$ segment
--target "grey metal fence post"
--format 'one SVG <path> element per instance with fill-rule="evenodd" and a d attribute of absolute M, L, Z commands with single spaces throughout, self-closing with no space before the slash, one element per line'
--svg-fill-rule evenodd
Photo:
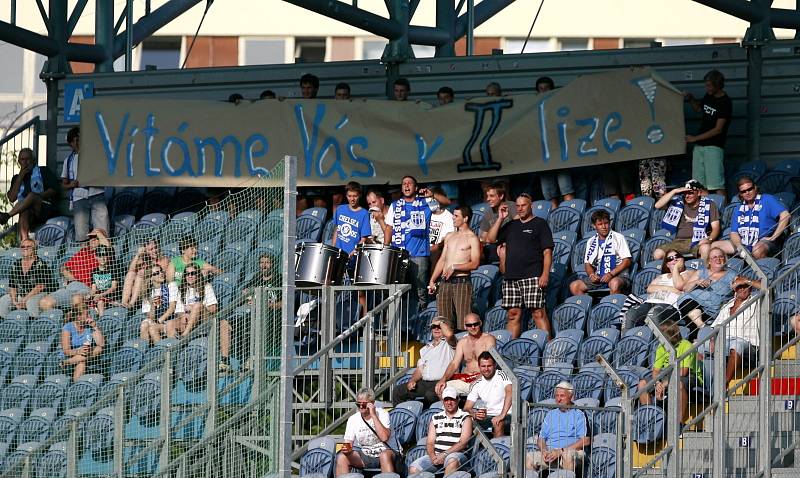
<path fill-rule="evenodd" d="M 629 387 L 607 360 L 601 355 L 597 355 L 596 360 L 605 370 L 611 377 L 617 387 L 621 389 L 622 419 L 622 425 L 617 435 L 617 456 L 622 456 L 622 459 L 617 458 L 617 474 L 621 477 L 626 478 L 632 475 L 632 468 L 633 464 L 632 455 L 633 446 L 632 431 L 632 403 L 629 394 Z"/>
<path fill-rule="evenodd" d="M 770 292 L 768 291 L 762 296 L 759 313 L 760 317 L 759 322 L 760 326 L 759 335 L 760 340 L 759 355 L 759 362 L 764 368 L 761 374 L 758 399 L 759 403 L 759 435 L 757 443 L 759 451 L 759 460 L 762 466 L 763 476 L 771 477 L 772 459 L 771 450 L 772 432 L 772 421 L 770 416 L 771 375 L 773 358 L 772 353 L 772 342 L 770 304 Z M 767 282 L 762 282 L 762 286 L 766 287 Z"/>
<path fill-rule="evenodd" d="M 265 387 L 264 373 L 265 355 L 265 349 L 264 345 L 266 338 L 262 335 L 264 334 L 263 321 L 265 318 L 265 297 L 266 291 L 262 288 L 256 288 L 253 294 L 253 302 L 250 308 L 250 354 L 253 358 L 253 393 L 250 394 L 250 402 L 254 402 Z"/>
<path fill-rule="evenodd" d="M 511 423 L 510 435 L 512 450 L 510 458 L 510 468 L 511 476 L 515 478 L 523 478 L 525 475 L 524 471 L 525 455 L 524 430 L 521 401 L 517 399 L 513 399 L 510 407 Z M 519 382 L 518 378 L 499 352 L 493 346 L 489 351 L 494 358 L 500 369 L 504 371 L 509 377 L 512 383 L 512 397 L 520 397 Z"/>
<path fill-rule="evenodd" d="M 114 421 L 113 466 L 115 476 L 119 477 L 123 476 L 124 425 L 125 413 L 124 405 L 125 401 L 125 385 L 119 385 L 117 391 L 114 408 Z"/>
<path fill-rule="evenodd" d="M 207 394 L 208 412 L 206 418 L 204 433 L 209 434 L 213 433 L 216 427 L 216 420 L 218 397 L 218 378 L 219 332 L 219 320 L 216 314 L 212 314 L 207 339 L 207 382 L 206 386 Z"/>
<path fill-rule="evenodd" d="M 161 438 L 163 440 L 159 459 L 159 469 L 162 469 L 168 465 L 170 461 L 171 435 L 171 428 L 170 415 L 171 407 L 170 403 L 172 370 L 171 365 L 172 350 L 168 348 L 164 353 L 162 370 L 160 374 L 160 415 L 159 426 Z"/>
<path fill-rule="evenodd" d="M 363 379 L 364 387 L 372 389 L 374 385 L 375 355 L 376 348 L 375 345 L 375 331 L 374 326 L 375 318 L 372 312 L 368 312 L 367 315 L 368 318 L 364 328 L 364 333 L 363 338 L 364 342 L 363 351 L 363 368 L 364 366 Z"/>
<path fill-rule="evenodd" d="M 321 287 L 319 310 L 321 315 L 320 319 L 321 339 L 323 344 L 328 344 L 333 340 L 334 334 L 336 311 L 335 291 L 333 287 L 327 286 Z M 319 381 L 320 401 L 329 405 L 332 399 L 333 380 L 330 361 L 331 353 L 329 353 L 319 359 Z"/>
<path fill-rule="evenodd" d="M 292 413 L 294 366 L 294 324 L 292 315 L 294 300 L 295 285 L 293 261 L 288 260 L 289 255 L 294 251 L 296 235 L 296 223 L 295 219 L 296 199 L 297 158 L 292 156 L 284 156 L 284 207 L 282 247 L 284 259 L 282 263 L 283 299 L 282 316 L 282 335 L 283 358 L 281 362 L 280 412 L 277 418 L 278 422 L 279 449 L 278 460 L 278 475 L 287 478 L 291 477 L 292 431 L 293 417 Z"/>
<path fill-rule="evenodd" d="M 668 394 L 672 399 L 668 400 L 667 421 L 667 435 L 672 442 L 672 452 L 665 459 L 667 463 L 667 468 L 668 476 L 674 477 L 678 477 L 678 471 L 681 448 L 679 444 L 681 431 L 680 426 L 682 419 L 679 415 L 679 372 L 680 368 L 676 362 L 676 350 L 668 339 L 663 334 L 656 324 L 648 317 L 645 322 L 668 352 L 672 369 L 670 373 L 670 377 L 668 389 Z"/>
<path fill-rule="evenodd" d="M 77 418 L 69 423 L 69 433 L 66 450 L 67 460 L 66 478 L 77 478 L 77 458 L 78 454 L 77 443 Z"/>
<path fill-rule="evenodd" d="M 725 382 L 726 358 L 726 353 L 715 353 L 718 351 L 727 349 L 725 327 L 720 327 L 715 331 L 716 335 L 714 347 L 715 351 L 713 358 L 714 375 L 713 388 L 713 396 L 718 405 L 714 415 L 713 430 L 717 440 L 712 440 L 713 446 L 713 476 L 725 476 L 726 462 L 727 415 L 725 410 L 727 385 Z"/>

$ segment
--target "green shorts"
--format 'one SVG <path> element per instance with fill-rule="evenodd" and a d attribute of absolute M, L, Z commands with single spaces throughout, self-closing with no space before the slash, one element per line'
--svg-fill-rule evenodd
<path fill-rule="evenodd" d="M 692 178 L 700 182 L 709 190 L 716 190 L 725 189 L 725 181 L 723 160 L 724 158 L 724 150 L 716 146 L 703 146 L 695 145 L 693 150 L 692 171 Z"/>

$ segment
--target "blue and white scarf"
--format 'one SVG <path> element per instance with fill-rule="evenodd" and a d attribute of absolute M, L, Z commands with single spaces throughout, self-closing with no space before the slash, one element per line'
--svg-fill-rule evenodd
<path fill-rule="evenodd" d="M 409 217 L 406 217 L 407 208 L 409 205 L 403 198 L 399 199 L 393 204 L 392 209 L 393 214 L 392 221 L 392 237 L 391 244 L 400 248 L 406 249 L 408 237 L 418 235 L 424 237 L 428 240 L 429 233 L 426 226 L 425 215 L 430 208 L 428 198 L 418 197 L 410 203 Z"/>
<path fill-rule="evenodd" d="M 44 190 L 44 185 L 42 176 L 41 171 L 39 165 L 32 168 L 29 182 L 30 186 L 31 192 L 38 194 L 41 194 Z M 23 180 L 20 186 L 18 194 L 18 199 L 19 201 L 23 200 L 28 193 L 28 191 Z"/>
<path fill-rule="evenodd" d="M 602 249 L 595 261 L 596 273 L 601 276 L 611 272 L 617 266 L 617 256 L 612 238 L 613 231 L 610 231 L 605 240 L 602 246 Z M 589 258 L 600 245 L 599 243 L 600 239 L 598 235 L 594 235 L 589 241 L 587 245 L 586 257 Z"/>
<path fill-rule="evenodd" d="M 707 228 L 710 222 L 710 213 L 712 200 L 704 196 L 700 200 L 696 218 L 693 227 L 692 240 L 691 245 L 694 246 L 701 241 L 708 238 L 707 232 Z M 684 214 L 684 200 L 680 197 L 676 196 L 671 200 L 670 205 L 662 221 L 661 227 L 671 232 L 673 235 L 677 233 L 679 223 Z"/>
<path fill-rule="evenodd" d="M 755 197 L 753 207 L 749 208 L 744 202 L 738 207 L 738 228 L 737 232 L 741 239 L 741 244 L 751 251 L 754 245 L 758 242 L 761 235 L 760 214 L 763 206 L 761 193 Z"/>

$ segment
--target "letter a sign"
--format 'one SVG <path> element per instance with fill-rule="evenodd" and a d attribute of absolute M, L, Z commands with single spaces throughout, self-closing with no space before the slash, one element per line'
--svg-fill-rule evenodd
<path fill-rule="evenodd" d="M 94 93 L 94 89 L 93 82 L 74 82 L 66 83 L 64 89 L 64 122 L 71 123 L 80 121 L 80 115 L 81 103 L 84 99 L 93 97 Z"/>

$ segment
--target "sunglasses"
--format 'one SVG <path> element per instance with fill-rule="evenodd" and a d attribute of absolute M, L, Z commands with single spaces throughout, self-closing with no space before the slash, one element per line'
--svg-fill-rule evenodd
<path fill-rule="evenodd" d="M 744 194 L 752 191 L 755 189 L 754 186 L 750 186 L 750 187 L 739 191 L 740 194 Z"/>
<path fill-rule="evenodd" d="M 357 408 L 362 409 L 366 409 L 368 405 L 371 402 L 356 402 L 355 405 Z"/>
<path fill-rule="evenodd" d="M 482 324 L 479 322 L 475 323 L 467 323 L 466 322 L 465 327 L 470 328 L 474 327 L 478 327 Z"/>
<path fill-rule="evenodd" d="M 154 277 L 160 275 L 164 271 L 158 270 L 151 272 L 151 276 L 153 276 Z"/>
<path fill-rule="evenodd" d="M 676 261 L 677 260 L 681 258 L 682 257 L 677 255 L 673 255 L 671 256 L 667 256 L 666 258 L 668 262 Z"/>
<path fill-rule="evenodd" d="M 197 271 L 186 271 L 185 274 L 187 276 L 195 276 L 197 275 Z"/>
<path fill-rule="evenodd" d="M 741 290 L 748 289 L 751 287 L 749 284 L 741 284 L 735 287 L 736 292 L 737 291 Z"/>
<path fill-rule="evenodd" d="M 441 329 L 440 325 L 433 325 L 429 327 L 431 328 L 429 329 L 433 330 L 437 330 Z"/>

